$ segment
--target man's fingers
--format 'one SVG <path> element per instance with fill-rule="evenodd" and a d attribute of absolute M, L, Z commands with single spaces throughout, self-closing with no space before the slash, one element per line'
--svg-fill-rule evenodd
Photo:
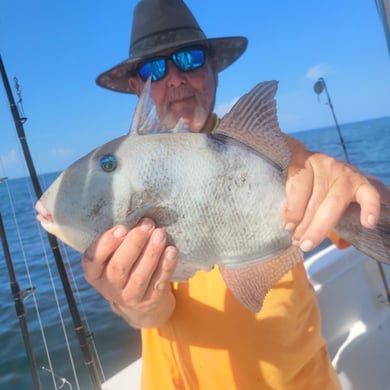
<path fill-rule="evenodd" d="M 380 211 L 380 195 L 374 187 L 368 183 L 365 183 L 360 186 L 356 192 L 356 200 L 360 205 L 361 209 L 360 220 L 362 225 L 367 228 L 373 228 L 376 224 L 378 220 Z"/>
<path fill-rule="evenodd" d="M 131 270 L 131 274 L 125 286 L 123 286 L 122 299 L 125 302 L 129 305 L 134 306 L 143 301 L 145 295 L 149 288 L 152 277 L 159 265 L 160 259 L 164 251 L 166 244 L 166 234 L 164 230 L 160 228 L 156 228 L 153 232 L 149 240 L 142 253 L 138 257 Z"/>
<path fill-rule="evenodd" d="M 351 202 L 356 202 L 360 204 L 361 208 L 361 222 L 364 227 L 370 228 L 374 227 L 379 217 L 380 207 L 380 196 L 374 187 L 360 174 L 355 173 L 347 179 L 340 175 L 331 182 L 328 188 L 320 182 L 316 182 L 313 189 L 313 193 L 308 205 L 304 218 L 295 231 L 293 238 L 293 243 L 299 246 L 304 251 L 310 251 L 324 240 L 342 217 L 345 211 Z"/>
<path fill-rule="evenodd" d="M 287 231 L 292 232 L 303 219 L 313 188 L 313 173 L 309 170 L 301 170 L 301 171 L 287 180 L 286 187 L 286 206 L 284 212 L 284 223 Z"/>
<path fill-rule="evenodd" d="M 358 202 L 361 207 L 361 224 L 368 228 L 373 227 L 379 218 L 380 206 L 380 199 L 379 194 L 366 178 L 355 168 L 347 164 L 342 163 L 330 157 L 319 154 L 312 154 L 305 162 L 304 167 L 294 175 L 294 170 L 289 170 L 289 176 L 286 187 L 286 206 L 284 214 L 285 228 L 293 233 L 293 243 L 300 246 L 302 250 L 307 251 L 312 249 L 324 239 L 335 226 L 351 202 Z"/>
<path fill-rule="evenodd" d="M 127 233 L 127 230 L 125 226 L 119 225 L 101 234 L 99 238 L 90 245 L 84 253 L 82 259 L 82 265 L 86 280 L 93 285 L 93 281 L 94 281 L 100 278 L 103 274 L 107 263 L 111 256 L 119 246 Z"/>
<path fill-rule="evenodd" d="M 129 282 L 130 275 L 143 255 L 151 240 L 156 231 L 155 226 L 152 220 L 148 218 L 145 218 L 134 228 L 130 230 L 121 244 L 112 256 L 105 270 L 105 282 L 109 283 L 111 287 L 114 287 L 117 291 L 121 291 Z"/>
<path fill-rule="evenodd" d="M 123 225 L 113 228 L 102 234 L 85 252 L 82 261 L 86 279 L 91 284 L 110 302 L 114 311 L 124 316 L 133 313 L 137 317 L 139 313 L 147 312 L 156 308 L 163 302 L 167 302 L 166 298 L 170 290 L 170 281 L 177 264 L 178 252 L 174 246 L 166 247 L 167 234 L 163 228 L 156 228 L 154 222 L 149 218 L 144 218 L 138 225 L 129 231 Z"/>
<path fill-rule="evenodd" d="M 349 203 L 331 193 L 329 193 L 324 200 L 323 200 L 308 224 L 303 231 L 298 229 L 297 230 L 294 235 L 293 240 L 294 245 L 298 245 L 303 251 L 310 251 L 318 245 L 324 240 L 340 219 Z"/>
<path fill-rule="evenodd" d="M 171 280 L 173 273 L 177 265 L 178 257 L 178 252 L 176 248 L 172 246 L 168 246 L 165 250 L 162 256 L 158 267 L 152 279 L 150 284 L 150 288 L 148 292 L 150 295 L 156 295 L 158 296 L 167 294 L 170 290 Z M 146 299 L 150 297 L 145 296 Z"/>
<path fill-rule="evenodd" d="M 150 218 L 145 218 L 133 229 L 129 233 L 125 226 L 119 225 L 103 233 L 85 252 L 82 259 L 82 263 L 86 280 L 93 285 L 99 279 L 103 276 L 116 279 L 114 269 L 123 270 L 123 268 L 130 268 L 134 262 L 142 252 L 151 234 L 154 227 L 154 223 Z M 120 256 L 125 250 L 127 251 L 125 256 Z M 125 260 L 126 264 L 122 264 Z"/>

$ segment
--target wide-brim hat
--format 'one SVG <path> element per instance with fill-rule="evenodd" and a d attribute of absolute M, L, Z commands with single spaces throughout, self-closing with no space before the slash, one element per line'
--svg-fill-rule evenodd
<path fill-rule="evenodd" d="M 247 47 L 247 38 L 238 36 L 217 38 L 207 38 L 195 19 L 191 12 L 182 0 L 141 0 L 137 5 L 134 11 L 129 54 L 129 58 L 98 76 L 95 82 L 101 86 L 116 91 L 127 93 L 134 93 L 128 82 L 128 78 L 132 75 L 139 64 L 146 59 L 153 57 L 170 50 L 193 45 L 203 45 L 215 59 L 218 72 L 223 70 L 240 57 Z"/>

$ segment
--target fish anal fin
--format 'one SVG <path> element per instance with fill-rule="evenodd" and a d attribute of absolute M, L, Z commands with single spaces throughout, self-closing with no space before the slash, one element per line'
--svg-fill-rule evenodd
<path fill-rule="evenodd" d="M 220 267 L 220 271 L 227 287 L 241 304 L 253 312 L 258 312 L 262 307 L 265 298 L 270 289 L 290 270 L 298 263 L 303 261 L 303 254 L 301 250 L 295 246 L 291 246 L 280 254 L 265 261 L 263 261 L 239 268 L 224 268 Z"/>

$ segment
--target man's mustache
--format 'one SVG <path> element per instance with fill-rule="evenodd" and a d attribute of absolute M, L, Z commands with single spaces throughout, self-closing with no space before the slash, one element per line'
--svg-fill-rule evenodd
<path fill-rule="evenodd" d="M 166 99 L 168 103 L 196 96 L 196 92 L 195 89 L 189 86 L 179 86 L 181 87 L 169 88 L 167 94 L 167 99 Z"/>

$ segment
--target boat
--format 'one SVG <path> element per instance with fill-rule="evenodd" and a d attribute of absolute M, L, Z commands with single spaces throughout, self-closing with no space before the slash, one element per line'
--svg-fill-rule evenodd
<path fill-rule="evenodd" d="M 389 371 L 390 353 L 390 298 L 388 289 L 383 280 L 377 263 L 352 247 L 342 250 L 337 249 L 334 245 L 330 245 L 317 253 L 310 256 L 305 260 L 305 266 L 312 284 L 316 292 L 322 315 L 322 325 L 323 335 L 326 340 L 333 365 L 337 372 L 343 390 L 390 390 L 390 375 Z M 102 384 L 102 390 L 113 390 L 136 389 L 140 388 L 142 359 L 140 358 Z M 387 274 L 390 275 L 390 267 L 387 267 Z"/>

